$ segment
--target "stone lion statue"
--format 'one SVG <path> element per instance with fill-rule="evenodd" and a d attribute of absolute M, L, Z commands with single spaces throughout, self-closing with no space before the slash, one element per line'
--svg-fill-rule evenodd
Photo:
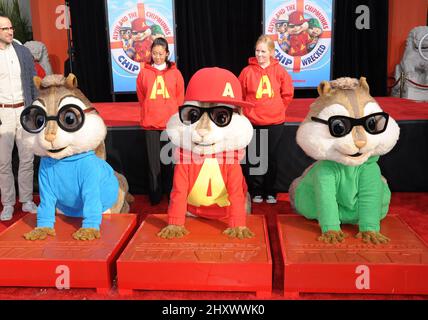
<path fill-rule="evenodd" d="M 38 61 L 43 68 L 46 73 L 46 75 L 51 75 L 52 73 L 52 68 L 49 59 L 49 57 L 47 49 L 44 43 L 37 41 L 28 41 L 26 42 L 25 42 L 24 46 L 28 48 L 36 61 Z"/>
<path fill-rule="evenodd" d="M 396 66 L 395 73 L 395 78 L 396 82 L 400 78 L 401 74 L 404 74 L 405 78 L 422 85 L 428 85 L 428 26 L 420 26 L 412 29 L 407 38 L 405 51 L 401 62 Z M 402 97 L 417 100 L 428 100 L 428 88 L 423 88 L 413 85 L 409 81 L 405 81 L 402 93 Z M 400 84 L 397 84 L 392 91 L 392 96 L 400 96 Z"/>

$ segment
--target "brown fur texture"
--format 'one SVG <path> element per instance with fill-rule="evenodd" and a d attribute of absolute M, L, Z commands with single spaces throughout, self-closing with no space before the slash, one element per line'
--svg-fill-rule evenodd
<path fill-rule="evenodd" d="M 92 105 L 86 97 L 77 87 L 77 81 L 76 77 L 71 73 L 66 79 L 61 75 L 56 74 L 52 75 L 46 76 L 43 80 L 38 77 L 34 77 L 34 82 L 36 87 L 39 91 L 39 95 L 38 100 L 41 100 L 46 107 L 48 114 L 55 114 L 57 110 L 59 103 L 64 97 L 69 96 L 74 96 L 81 100 L 87 107 L 92 107 Z"/>
<path fill-rule="evenodd" d="M 368 102 L 375 101 L 369 94 L 369 87 L 365 77 L 361 77 L 359 80 L 354 78 L 343 77 L 330 81 L 322 81 L 317 89 L 320 96 L 314 101 L 310 107 L 310 110 L 303 123 L 311 121 L 311 117 L 317 117 L 320 112 L 327 106 L 338 103 L 344 106 L 349 110 L 350 114 L 356 117 L 361 117 L 364 112 L 363 108 Z M 302 175 L 294 180 L 291 184 L 289 190 L 290 202 L 293 209 L 295 209 L 294 200 L 295 190 L 299 183 L 306 175 L 313 166 L 315 164 L 312 164 L 304 171 Z M 353 136 L 360 138 L 365 139 L 366 134 L 362 128 L 357 127 L 353 129 Z M 354 91 L 359 107 L 357 110 L 353 107 L 349 98 L 349 92 Z"/>
<path fill-rule="evenodd" d="M 359 85 L 359 81 L 356 79 L 347 77 L 344 77 L 340 78 L 330 81 L 330 84 L 331 88 L 336 89 L 351 90 L 356 89 Z"/>
<path fill-rule="evenodd" d="M 74 74 L 70 73 L 67 78 L 66 78 L 61 75 L 54 75 L 46 76 L 43 80 L 37 77 L 34 77 L 34 82 L 39 91 L 39 99 L 43 102 L 47 109 L 47 113 L 53 115 L 57 114 L 59 102 L 65 97 L 70 96 L 74 96 L 81 100 L 88 108 L 93 106 L 83 93 L 77 88 L 78 84 L 77 79 Z M 129 187 L 126 178 L 122 175 L 116 172 L 114 173 L 118 179 L 119 185 L 119 193 L 117 202 L 110 210 L 111 213 L 128 213 L 130 208 L 128 200 L 132 202 L 134 200 L 133 196 L 128 193 Z M 106 160 L 106 150 L 104 141 L 102 141 L 95 150 L 96 155 L 101 159 Z M 55 134 L 58 127 L 57 123 L 51 120 L 46 126 L 52 126 L 50 134 Z M 96 110 L 91 112 L 97 112 Z"/>
<path fill-rule="evenodd" d="M 129 205 L 135 201 L 134 197 L 129 193 L 129 186 L 125 177 L 121 174 L 114 172 L 117 178 L 119 183 L 119 192 L 118 199 L 116 203 L 110 210 L 111 213 L 127 213 L 131 210 Z M 106 160 L 106 151 L 105 144 L 103 141 L 95 150 L 95 154 L 101 159 Z"/>
<path fill-rule="evenodd" d="M 78 230 L 72 235 L 74 239 L 79 240 L 85 241 L 89 241 L 93 240 L 98 239 L 101 237 L 100 231 L 96 229 L 92 228 L 81 228 Z"/>
<path fill-rule="evenodd" d="M 88 108 L 92 107 L 91 103 L 77 87 L 77 79 L 72 73 L 66 78 L 61 75 L 52 75 L 46 76 L 43 80 L 38 77 L 34 77 L 34 83 L 39 92 L 38 100 L 45 106 L 47 114 L 51 116 L 57 115 L 59 106 L 62 99 L 66 97 L 77 97 Z M 133 201 L 133 197 L 128 192 L 129 188 L 126 178 L 122 175 L 115 172 L 117 178 L 119 183 L 119 192 L 117 201 L 109 211 L 111 213 L 128 213 L 130 208 L 128 201 Z M 28 240 L 37 240 L 45 239 L 48 235 L 55 236 L 55 230 L 50 228 L 36 228 L 23 236 Z M 93 240 L 99 238 L 100 234 L 98 230 L 87 228 L 82 228 L 72 235 L 74 238 L 80 240 Z M 48 121 L 45 130 L 45 139 L 48 141 L 54 141 L 59 128 L 56 121 Z M 95 150 L 97 156 L 105 161 L 106 158 L 105 143 L 102 141 Z M 97 113 L 95 109 L 88 113 Z"/>
<path fill-rule="evenodd" d="M 320 236 L 318 237 L 318 241 L 319 241 L 331 244 L 335 244 L 344 242 L 345 238 L 349 236 L 348 235 L 342 231 L 333 231 L 331 230 L 324 233 Z"/>
<path fill-rule="evenodd" d="M 304 122 L 312 121 L 310 117 L 315 117 L 327 106 L 338 103 L 344 106 L 349 110 L 351 115 L 355 115 L 358 114 L 360 118 L 363 114 L 363 108 L 369 101 L 375 101 L 369 94 L 369 87 L 366 81 L 366 78 L 362 77 L 358 80 L 353 78 L 343 77 L 329 82 L 325 81 L 321 82 L 318 88 L 318 92 L 320 95 L 310 107 L 310 111 L 305 118 Z M 292 182 L 289 189 L 290 201 L 293 208 L 294 208 L 294 197 L 295 189 L 300 181 L 312 167 L 312 165 L 305 170 L 303 174 Z M 356 97 L 360 103 L 357 112 L 355 112 L 347 96 L 348 89 L 349 91 L 356 90 Z M 354 131 L 353 135 L 364 140 L 366 135 L 363 129 L 356 127 Z"/>
<path fill-rule="evenodd" d="M 180 238 L 190 233 L 189 232 L 184 226 L 170 225 L 168 225 L 160 231 L 157 235 L 160 237 L 165 239 Z"/>
<path fill-rule="evenodd" d="M 118 180 L 119 184 L 119 188 L 118 197 L 116 202 L 110 209 L 110 213 L 129 213 L 130 211 L 130 204 L 132 204 L 135 200 L 133 196 L 129 193 L 129 187 L 126 177 L 121 174 L 115 171 L 115 175 Z M 96 155 L 105 160 L 105 157 L 103 158 L 102 152 L 99 156 L 96 152 Z"/>
<path fill-rule="evenodd" d="M 387 237 L 379 232 L 370 231 L 367 231 L 363 232 L 359 232 L 355 237 L 362 240 L 364 243 L 383 244 L 388 243 L 390 240 L 391 239 Z"/>
<path fill-rule="evenodd" d="M 231 238 L 245 239 L 246 238 L 252 238 L 256 235 L 247 227 L 235 227 L 231 228 L 227 228 L 227 229 L 223 231 L 223 234 L 227 235 Z"/>
<path fill-rule="evenodd" d="M 99 144 L 97 148 L 95 149 L 95 153 L 97 156 L 98 157 L 103 160 L 106 160 L 106 150 L 104 140 L 103 142 Z"/>
<path fill-rule="evenodd" d="M 311 117 L 315 117 L 327 106 L 337 103 L 342 105 L 349 110 L 351 116 L 358 118 L 363 116 L 363 107 L 369 102 L 376 102 L 370 95 L 369 88 L 365 77 L 361 77 L 360 80 L 349 78 L 340 78 L 329 82 L 323 81 L 318 87 L 318 93 L 321 95 L 314 101 L 310 107 L 310 111 L 307 115 L 304 121 L 305 122 L 311 121 Z M 359 109 L 354 109 L 350 100 L 350 94 L 355 92 L 355 96 L 358 102 Z"/>
<path fill-rule="evenodd" d="M 51 236 L 55 236 L 56 234 L 55 230 L 52 228 L 45 227 L 41 228 L 36 228 L 31 231 L 23 235 L 26 240 L 42 240 L 46 239 L 48 235 Z"/>
<path fill-rule="evenodd" d="M 289 188 L 289 196 L 290 204 L 293 210 L 296 211 L 295 202 L 295 195 L 296 189 L 300 182 L 306 175 L 311 169 L 314 165 L 315 164 L 311 164 L 308 168 L 306 168 L 301 176 L 293 180 Z"/>

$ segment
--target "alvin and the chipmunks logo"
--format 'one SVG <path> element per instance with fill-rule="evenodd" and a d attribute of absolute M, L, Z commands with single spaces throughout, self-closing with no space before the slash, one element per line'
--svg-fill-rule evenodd
<path fill-rule="evenodd" d="M 297 72 L 314 69 L 320 67 L 317 63 L 322 59 L 329 50 L 331 43 L 331 35 L 332 25 L 329 17 L 323 9 L 315 1 L 305 0 L 283 1 L 272 13 L 266 21 L 266 33 L 271 35 L 275 40 L 275 56 L 284 67 L 290 71 Z"/>

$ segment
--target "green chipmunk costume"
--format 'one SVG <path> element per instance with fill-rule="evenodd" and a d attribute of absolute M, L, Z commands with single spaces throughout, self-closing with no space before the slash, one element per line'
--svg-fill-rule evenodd
<path fill-rule="evenodd" d="M 366 79 L 341 78 L 330 82 L 323 81 L 318 88 L 320 97 L 315 100 L 306 118 L 297 131 L 297 142 L 308 155 L 317 160 L 314 164 L 307 168 L 303 174 L 292 182 L 289 190 L 292 207 L 306 218 L 318 220 L 322 234 L 318 240 L 330 243 L 343 242 L 346 236 L 341 230 L 341 224 L 357 224 L 359 228 L 358 239 L 375 244 L 388 242 L 390 239 L 380 233 L 380 222 L 387 214 L 391 197 L 391 193 L 377 163 L 379 156 L 388 153 L 395 145 L 399 136 L 399 128 L 396 122 L 386 113 L 380 107 L 370 95 Z"/>

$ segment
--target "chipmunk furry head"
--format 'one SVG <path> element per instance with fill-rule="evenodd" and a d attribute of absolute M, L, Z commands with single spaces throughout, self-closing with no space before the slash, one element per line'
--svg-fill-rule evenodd
<path fill-rule="evenodd" d="M 319 96 L 311 106 L 310 111 L 304 121 L 300 126 L 297 132 L 297 142 L 307 155 L 317 160 L 332 160 L 347 165 L 354 166 L 361 165 L 371 156 L 387 154 L 395 145 L 399 136 L 399 128 L 396 122 L 390 116 L 387 120 L 386 129 L 380 133 L 376 133 L 376 126 L 382 125 L 383 117 L 369 116 L 383 111 L 379 105 L 369 92 L 369 87 L 364 76 L 360 80 L 349 78 L 340 78 L 330 82 L 322 81 L 318 88 Z M 342 130 L 347 131 L 340 119 L 334 122 L 331 117 L 343 116 L 355 119 L 365 118 L 369 129 L 373 126 L 373 130 L 367 131 L 363 125 L 354 125 L 348 134 L 340 136 Z M 332 136 L 336 129 L 338 136 Z"/>

